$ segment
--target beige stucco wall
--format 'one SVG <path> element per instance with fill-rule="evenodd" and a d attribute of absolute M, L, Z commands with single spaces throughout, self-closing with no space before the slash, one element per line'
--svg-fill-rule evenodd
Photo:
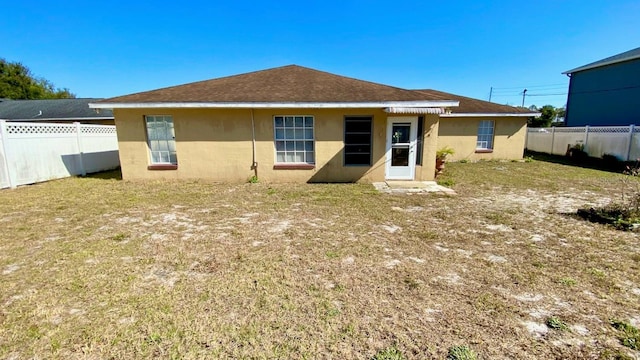
<path fill-rule="evenodd" d="M 486 159 L 522 159 L 524 150 L 526 131 L 526 117 L 444 117 L 440 119 L 438 138 L 438 149 L 447 146 L 453 148 L 456 153 L 447 160 L 454 161 L 465 159 L 472 161 Z M 478 127 L 480 120 L 495 120 L 494 137 L 494 144 L 493 151 L 489 153 L 476 153 L 476 146 Z"/>
<path fill-rule="evenodd" d="M 262 182 L 364 182 L 383 181 L 385 176 L 386 128 L 387 114 L 380 109 L 255 109 L 253 113 L 256 137 L 256 155 L 258 177 Z M 252 151 L 251 109 L 114 109 L 123 179 L 210 179 L 216 181 L 243 182 L 255 174 L 251 167 L 253 162 Z M 315 169 L 274 169 L 275 155 L 273 115 L 314 115 L 315 157 Z M 178 170 L 148 170 L 149 158 L 144 119 L 144 115 L 172 115 L 175 129 Z M 370 115 L 374 117 L 373 132 L 372 166 L 343 166 L 344 115 Z M 426 115 L 424 130 L 423 166 L 416 166 L 416 180 L 433 180 L 435 163 L 436 137 L 438 130 L 438 115 Z"/>

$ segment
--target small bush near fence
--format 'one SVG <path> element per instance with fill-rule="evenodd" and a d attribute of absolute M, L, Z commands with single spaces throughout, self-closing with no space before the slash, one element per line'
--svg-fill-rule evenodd
<path fill-rule="evenodd" d="M 640 176 L 640 162 L 636 162 L 633 166 L 627 166 L 624 172 L 626 177 L 622 180 L 620 198 L 606 206 L 598 208 L 578 209 L 577 214 L 581 217 L 592 222 L 607 224 L 621 230 L 640 230 L 640 182 L 637 177 Z"/>

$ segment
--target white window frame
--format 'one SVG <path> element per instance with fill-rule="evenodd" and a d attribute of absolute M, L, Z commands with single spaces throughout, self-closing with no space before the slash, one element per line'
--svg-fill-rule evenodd
<path fill-rule="evenodd" d="M 476 144 L 476 150 L 493 150 L 494 146 L 495 122 L 494 120 L 481 120 L 478 125 L 477 139 Z"/>
<path fill-rule="evenodd" d="M 145 129 L 147 136 L 147 144 L 149 151 L 149 162 L 153 165 L 177 165 L 177 159 L 174 124 L 172 115 L 144 115 L 145 125 Z M 150 119 L 154 122 L 162 121 L 164 124 L 164 137 L 156 133 L 150 135 L 149 127 Z M 152 143 L 153 141 L 164 142 L 164 148 L 167 150 L 154 149 Z"/>
<path fill-rule="evenodd" d="M 315 117 L 312 115 L 273 115 L 274 133 L 274 158 L 275 164 L 300 164 L 311 165 L 315 164 Z"/>

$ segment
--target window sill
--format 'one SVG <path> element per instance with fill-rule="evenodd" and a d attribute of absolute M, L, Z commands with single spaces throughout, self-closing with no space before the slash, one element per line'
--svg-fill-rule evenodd
<path fill-rule="evenodd" d="M 150 170 L 177 170 L 178 166 L 179 165 L 171 164 L 155 164 L 151 165 L 148 165 L 147 169 Z"/>
<path fill-rule="evenodd" d="M 315 168 L 315 164 L 275 164 L 273 167 L 274 170 L 311 170 Z"/>
<path fill-rule="evenodd" d="M 493 151 L 493 149 L 477 149 L 476 148 L 475 153 L 492 153 Z"/>

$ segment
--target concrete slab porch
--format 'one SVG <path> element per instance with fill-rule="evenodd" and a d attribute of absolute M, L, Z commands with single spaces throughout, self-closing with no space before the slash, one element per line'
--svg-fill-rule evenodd
<path fill-rule="evenodd" d="M 446 187 L 439 185 L 434 181 L 387 181 L 385 182 L 374 182 L 373 185 L 377 191 L 389 193 L 420 193 L 435 192 L 448 195 L 456 195 L 455 191 Z"/>

